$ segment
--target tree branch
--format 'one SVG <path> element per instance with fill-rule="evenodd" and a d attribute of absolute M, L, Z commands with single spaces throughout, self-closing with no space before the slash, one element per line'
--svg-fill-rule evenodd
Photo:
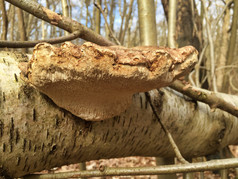
<path fill-rule="evenodd" d="M 72 172 L 68 172 L 53 174 L 47 174 L 39 175 L 35 174 L 24 177 L 24 179 L 46 179 L 55 178 L 60 179 L 69 178 L 90 177 L 114 176 L 124 176 L 145 175 L 152 175 L 167 174 L 178 173 L 191 172 L 208 171 L 212 170 L 225 169 L 234 168 L 238 167 L 238 163 L 237 159 L 225 159 L 221 160 L 215 160 L 204 162 L 192 163 L 176 165 L 169 165 L 152 167 L 120 168 L 106 168 L 106 167 L 100 170 L 92 170 L 84 171 Z"/>
<path fill-rule="evenodd" d="M 66 36 L 57 38 L 47 39 L 43 40 L 29 41 L 1 41 L 0 39 L 0 48 L 5 48 L 3 47 L 12 48 L 20 48 L 33 47 L 39 43 L 46 42 L 46 43 L 55 44 L 61 43 L 66 41 L 70 41 L 75 39 L 79 37 L 80 37 L 81 32 L 80 31 L 76 31 Z"/>
<path fill-rule="evenodd" d="M 65 30 L 71 33 L 76 31 L 80 32 L 79 37 L 85 40 L 96 43 L 96 44 L 108 46 L 111 45 L 115 45 L 115 44 L 96 33 L 90 29 L 75 21 L 67 17 L 62 16 L 46 8 L 39 4 L 34 1 L 24 0 L 18 1 L 20 0 L 5 0 L 12 4 L 41 19 Z"/>
<path fill-rule="evenodd" d="M 108 29 L 110 33 L 110 34 L 115 41 L 117 45 L 121 45 L 121 44 L 117 38 L 115 36 L 110 26 L 107 21 L 107 18 L 105 14 L 102 9 L 101 5 L 96 2 L 94 2 L 94 4 L 99 10 L 102 14 L 103 15 L 106 26 Z"/>
<path fill-rule="evenodd" d="M 186 86 L 180 81 L 178 80 L 169 86 L 172 88 L 190 97 L 195 100 L 203 102 L 209 105 L 212 110 L 213 110 L 216 108 L 218 108 L 227 112 L 237 117 L 238 117 L 238 107 L 224 100 L 224 97 L 220 97 L 219 94 L 222 95 L 222 93 L 215 93 L 204 89 L 200 89 L 195 87 L 190 86 L 192 85 L 186 85 Z M 224 93 L 223 95 L 225 95 Z"/>

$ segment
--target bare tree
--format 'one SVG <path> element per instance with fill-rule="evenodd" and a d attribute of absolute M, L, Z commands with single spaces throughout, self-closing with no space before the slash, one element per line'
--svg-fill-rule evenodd
<path fill-rule="evenodd" d="M 7 15 L 5 7 L 5 2 L 4 0 L 0 0 L 0 8 L 2 16 L 2 31 L 1 38 L 2 40 L 6 40 L 7 38 L 8 21 Z"/>
<path fill-rule="evenodd" d="M 16 11 L 17 11 L 18 23 L 18 31 L 20 36 L 20 40 L 22 41 L 26 41 L 27 40 L 26 35 L 26 30 L 24 24 L 23 12 L 22 11 L 20 8 L 17 8 Z M 21 51 L 26 53 L 27 51 L 28 50 L 24 48 L 25 49 L 21 49 L 23 50 Z"/>
<path fill-rule="evenodd" d="M 69 17 L 69 6 L 67 0 L 61 0 L 62 10 L 63 10 L 63 14 L 65 17 Z M 70 34 L 66 31 L 65 30 L 65 35 L 66 35 Z"/>
<path fill-rule="evenodd" d="M 219 55 L 217 61 L 216 75 L 217 77 L 217 85 L 218 91 L 221 91 L 222 89 L 223 83 L 223 79 L 225 71 L 223 67 L 226 65 L 227 53 L 228 49 L 229 35 L 229 31 L 228 33 L 230 26 L 230 17 L 231 17 L 230 13 L 230 9 L 228 8 L 226 8 L 223 18 L 222 31 L 221 37 L 222 37 L 221 41 L 221 45 L 219 49 Z M 224 1 L 227 3 L 230 1 L 228 0 Z"/>
<path fill-rule="evenodd" d="M 131 16 L 133 8 L 133 4 L 134 0 L 130 0 L 129 8 L 128 12 L 126 16 L 124 27 L 122 31 L 119 35 L 119 40 L 122 45 L 124 42 L 125 35 L 127 31 L 130 19 L 131 19 Z"/>
<path fill-rule="evenodd" d="M 13 41 L 14 39 L 14 33 L 15 19 L 15 6 L 11 5 L 10 6 L 10 11 L 11 9 L 10 13 L 11 11 L 10 16 L 10 40 Z"/>
<path fill-rule="evenodd" d="M 96 9 L 95 24 L 95 32 L 99 34 L 100 34 L 101 22 L 101 13 L 99 9 L 97 7 Z M 101 5 L 101 0 L 97 0 L 97 4 Z"/>
<path fill-rule="evenodd" d="M 139 0 L 138 1 L 138 8 L 139 16 L 140 22 L 139 20 L 140 37 L 141 45 L 152 45 L 156 46 L 157 44 L 156 25 L 155 15 L 155 11 L 154 0 L 150 0 L 149 4 L 147 1 Z M 151 16 L 150 17 L 146 17 L 151 21 L 143 20 L 143 18 L 147 16 Z M 145 32 L 150 32 L 148 33 Z"/>
<path fill-rule="evenodd" d="M 231 33 L 229 45 L 227 56 L 226 66 L 227 65 L 231 65 L 234 61 L 233 55 L 234 56 L 236 40 L 237 34 L 238 13 L 237 8 L 238 10 L 238 2 L 236 1 L 234 1 L 233 14 L 233 16 L 231 28 Z M 223 85 L 223 90 L 224 92 L 228 92 L 229 80 L 229 76 L 227 75 L 224 76 Z"/>
<path fill-rule="evenodd" d="M 110 27 L 113 31 L 114 30 L 114 26 L 115 14 L 115 8 L 116 4 L 115 0 L 111 0 L 110 3 L 110 12 L 109 13 Z"/>

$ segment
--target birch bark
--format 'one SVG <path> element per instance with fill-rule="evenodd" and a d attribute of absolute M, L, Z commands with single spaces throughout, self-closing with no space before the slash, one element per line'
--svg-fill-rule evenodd
<path fill-rule="evenodd" d="M 0 67 L 0 157 L 1 175 L 8 175 L 12 177 L 19 177 L 34 172 L 66 164 L 70 164 L 94 159 L 133 156 L 149 156 L 174 157 L 174 153 L 165 134 L 162 130 L 160 125 L 156 119 L 144 94 L 141 93 L 134 95 L 131 106 L 124 112 L 120 115 L 113 118 L 99 122 L 85 121 L 56 106 L 50 99 L 25 83 L 20 79 L 19 74 L 18 62 L 27 60 L 25 56 L 21 54 L 6 52 L 1 52 Z M 212 112 L 208 106 L 204 104 L 195 102 L 177 92 L 167 88 L 149 91 L 152 98 L 152 102 L 157 108 L 157 112 L 162 122 L 167 126 L 184 157 L 189 157 L 204 156 L 230 144 L 238 144 L 238 119 L 218 109 Z M 222 97 L 238 106 L 238 97 L 224 94 L 220 94 Z"/>

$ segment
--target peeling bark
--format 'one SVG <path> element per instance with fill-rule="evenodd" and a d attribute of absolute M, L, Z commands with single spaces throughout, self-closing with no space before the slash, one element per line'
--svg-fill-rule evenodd
<path fill-rule="evenodd" d="M 0 164 L 0 173 L 14 177 L 19 177 L 34 172 L 52 168 L 58 166 L 96 159 L 131 156 L 149 156 L 174 157 L 174 153 L 166 137 L 154 115 L 146 98 L 143 93 L 135 94 L 133 97 L 131 106 L 124 112 L 112 119 L 105 120 L 100 122 L 86 121 L 75 116 L 54 104 L 49 98 L 22 81 L 19 76 L 20 70 L 18 67 L 18 62 L 25 61 L 26 57 L 20 54 L 5 52 L 1 52 L 0 67 Z M 161 120 L 164 124 L 169 129 L 184 157 L 190 157 L 203 156 L 213 152 L 230 144 L 238 144 L 238 119 L 218 109 L 212 112 L 208 106 L 204 104 L 195 102 L 175 91 L 166 88 L 164 89 L 149 91 L 153 103 Z M 238 97 L 224 94 L 220 94 L 227 100 L 238 106 Z"/>

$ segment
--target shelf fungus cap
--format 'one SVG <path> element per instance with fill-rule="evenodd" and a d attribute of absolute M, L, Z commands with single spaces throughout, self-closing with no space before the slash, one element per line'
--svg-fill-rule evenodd
<path fill-rule="evenodd" d="M 139 92 L 143 92 L 162 87 L 167 86 L 175 80 L 189 72 L 194 66 L 197 61 L 197 50 L 191 46 L 175 49 L 156 47 L 144 47 L 128 48 L 117 46 L 104 47 L 88 42 L 78 46 L 66 41 L 59 49 L 47 43 L 39 43 L 34 49 L 32 57 L 22 72 L 23 79 L 48 96 L 60 107 L 69 111 L 73 114 L 86 120 L 95 121 L 106 119 L 118 115 L 130 106 L 132 95 Z"/>

